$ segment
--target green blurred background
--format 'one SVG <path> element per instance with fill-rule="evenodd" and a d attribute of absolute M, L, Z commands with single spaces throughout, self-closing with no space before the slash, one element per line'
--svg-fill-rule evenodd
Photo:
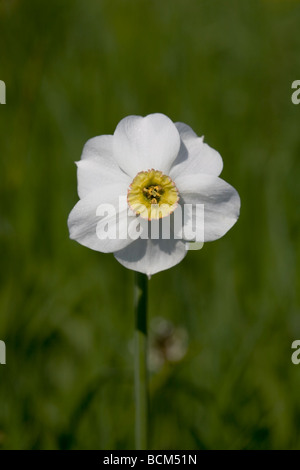
<path fill-rule="evenodd" d="M 151 449 L 300 449 L 300 367 L 291 363 L 291 342 L 300 337 L 299 279 L 300 107 L 291 103 L 291 83 L 300 77 L 300 1 L 280 0 L 102 0 L 78 1 L 0 0 L 0 79 L 7 83 L 7 104 L 0 107 L 1 250 L 0 339 L 7 343 L 7 365 L 0 365 L 0 449 L 134 449 L 133 352 L 132 272 L 119 265 L 112 256 L 91 251 L 68 239 L 67 216 L 77 200 L 75 160 L 79 160 L 84 141 L 93 136 L 113 132 L 120 119 L 131 114 L 165 113 L 174 121 L 186 122 L 224 157 L 223 178 L 239 190 L 242 202 L 241 216 L 235 227 L 222 239 L 190 253 L 178 267 L 155 275 L 150 282 L 150 325 L 155 316 L 167 319 L 188 336 L 187 353 L 177 362 L 165 361 L 151 373 Z"/>

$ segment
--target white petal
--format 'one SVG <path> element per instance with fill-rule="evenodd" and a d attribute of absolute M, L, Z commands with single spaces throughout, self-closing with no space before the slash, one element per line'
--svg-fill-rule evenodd
<path fill-rule="evenodd" d="M 230 185 L 223 180 L 217 177 L 209 175 L 181 175 L 176 180 L 176 185 L 179 191 L 182 204 L 204 204 L 204 240 L 198 240 L 203 242 L 215 240 L 222 237 L 235 223 L 239 217 L 240 205 L 240 198 L 236 190 Z M 197 224 L 201 230 L 202 219 L 197 221 L 195 207 L 193 210 L 193 224 Z"/>
<path fill-rule="evenodd" d="M 186 244 L 179 240 L 166 240 L 162 239 L 154 240 L 149 239 L 147 240 L 140 238 L 118 252 L 114 253 L 115 258 L 124 266 L 129 269 L 143 273 L 149 276 L 158 272 L 171 268 L 180 262 L 187 255 Z"/>
<path fill-rule="evenodd" d="M 177 156 L 180 146 L 180 137 L 175 125 L 168 117 L 162 114 L 152 114 L 145 117 L 135 116 L 130 116 L 123 119 L 118 125 L 114 134 L 114 157 L 122 169 L 133 178 L 134 178 L 139 171 L 145 171 L 153 168 L 164 173 L 168 173 L 173 162 Z"/>
<path fill-rule="evenodd" d="M 77 163 L 78 194 L 80 198 L 84 198 L 88 193 L 96 191 L 104 187 L 116 184 L 118 182 L 127 186 L 127 189 L 131 182 L 131 178 L 123 172 L 111 158 L 105 158 L 101 156 L 94 158 L 81 160 Z"/>
<path fill-rule="evenodd" d="M 102 136 L 97 136 L 88 140 L 85 144 L 82 152 L 81 159 L 88 159 L 92 158 L 104 157 L 107 159 L 113 159 L 113 135 L 100 135 Z"/>
<path fill-rule="evenodd" d="M 176 122 L 175 125 L 177 128 L 179 132 L 181 138 L 185 140 L 192 138 L 196 138 L 198 137 L 197 135 L 191 127 L 184 123 L 180 122 Z"/>
<path fill-rule="evenodd" d="M 100 252 L 112 252 L 121 249 L 131 243 L 132 239 L 127 236 L 127 226 L 134 217 L 127 215 L 128 209 L 126 200 L 123 196 L 123 204 L 119 208 L 119 195 L 126 196 L 126 186 L 119 183 L 106 187 L 105 191 L 101 190 L 95 191 L 88 194 L 75 205 L 68 218 L 68 225 L 70 234 L 70 238 L 85 246 Z M 111 204 L 114 210 L 111 216 L 100 217 L 98 209 L 101 204 Z M 116 234 L 115 238 L 110 238 L 100 239 L 96 232 L 102 229 L 107 223 L 112 234 Z M 114 216 L 118 213 L 118 219 Z"/>
<path fill-rule="evenodd" d="M 78 194 L 80 198 L 85 197 L 88 193 L 99 189 L 104 184 L 109 185 L 119 181 L 128 185 L 131 183 L 131 179 L 122 171 L 113 157 L 113 136 L 109 135 L 102 135 L 88 140 L 84 146 L 80 162 L 76 162 L 78 168 L 77 172 L 78 182 Z"/>
<path fill-rule="evenodd" d="M 203 141 L 203 137 L 198 137 L 190 127 L 183 123 L 175 123 L 176 126 L 179 132 L 181 139 L 181 145 L 179 153 L 171 169 L 170 174 L 171 178 L 173 179 L 182 174 L 204 173 L 219 176 L 223 168 L 223 163 L 222 158 L 218 152 L 210 147 L 205 143 Z"/>

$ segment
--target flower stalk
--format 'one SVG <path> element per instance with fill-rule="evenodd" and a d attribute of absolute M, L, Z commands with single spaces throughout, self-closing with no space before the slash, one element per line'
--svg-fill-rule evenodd
<path fill-rule="evenodd" d="M 135 425 L 135 442 L 137 450 L 147 450 L 148 444 L 148 382 L 147 359 L 147 307 L 148 285 L 148 280 L 146 275 L 135 271 L 134 294 L 135 326 L 135 402 L 136 406 Z"/>

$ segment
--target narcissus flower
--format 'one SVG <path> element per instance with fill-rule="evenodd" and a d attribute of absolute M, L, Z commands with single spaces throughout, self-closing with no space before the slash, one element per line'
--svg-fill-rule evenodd
<path fill-rule="evenodd" d="M 222 159 L 218 152 L 210 147 L 186 124 L 173 122 L 164 114 L 152 114 L 145 117 L 131 116 L 124 118 L 118 125 L 113 135 L 103 135 L 90 139 L 84 146 L 81 160 L 77 162 L 78 172 L 78 193 L 80 199 L 69 215 L 68 224 L 71 238 L 83 245 L 95 250 L 106 253 L 112 252 L 117 260 L 127 268 L 150 275 L 169 268 L 180 262 L 186 255 L 189 242 L 194 240 L 204 242 L 216 240 L 224 235 L 237 221 L 240 208 L 240 199 L 236 190 L 219 177 L 223 167 Z M 162 227 L 168 226 L 167 221 L 171 227 L 166 237 Z M 192 225 L 192 230 L 185 230 L 188 224 Z M 178 224 L 171 224 L 175 219 Z"/>

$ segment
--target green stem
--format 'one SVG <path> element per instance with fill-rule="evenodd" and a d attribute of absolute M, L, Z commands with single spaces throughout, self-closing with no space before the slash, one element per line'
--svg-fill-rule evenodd
<path fill-rule="evenodd" d="M 139 273 L 135 273 L 134 298 L 135 320 L 135 398 L 136 406 L 135 429 L 135 441 L 137 450 L 147 450 L 148 438 L 148 387 L 147 364 L 147 302 L 148 280 L 146 275 Z"/>

